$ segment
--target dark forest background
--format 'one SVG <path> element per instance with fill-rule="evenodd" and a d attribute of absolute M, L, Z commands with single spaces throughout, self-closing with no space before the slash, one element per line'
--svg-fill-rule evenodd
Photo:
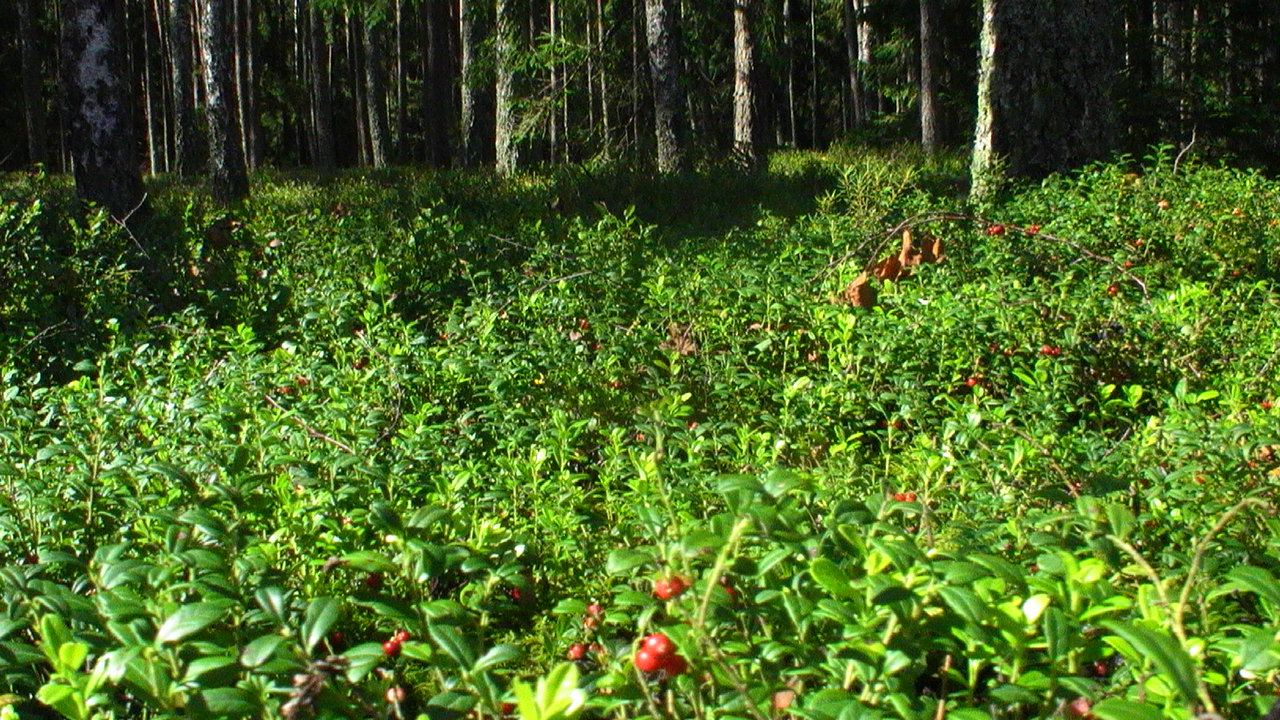
<path fill-rule="evenodd" d="M 201 173 L 208 154 L 206 45 L 225 42 L 232 89 L 229 111 L 247 167 L 364 167 L 412 163 L 438 167 L 580 163 L 650 164 L 655 159 L 655 88 L 663 84 L 651 68 L 652 6 L 669 14 L 676 120 L 682 161 L 693 164 L 727 158 L 735 146 L 735 40 L 750 32 L 754 154 L 774 148 L 823 148 L 840 141 L 906 140 L 940 146 L 965 146 L 974 136 L 983 3 L 972 0 L 757 0 L 751 3 L 645 0 L 119 0 L 103 4 L 120 12 L 123 62 L 141 171 Z M 1274 0 L 1114 0 L 1101 10 L 1062 0 L 1023 4 L 1053 33 L 1065 13 L 1102 13 L 1087 20 L 1088 32 L 1068 39 L 1082 54 L 1110 47 L 1108 101 L 1117 113 L 1106 143 L 1111 151 L 1140 152 L 1155 143 L 1187 144 L 1195 135 L 1199 151 L 1229 155 L 1274 168 L 1280 160 L 1277 136 L 1280 20 Z M 71 166 L 61 25 L 86 0 L 17 0 L 0 5 L 0 26 L 11 28 L 0 43 L 0 165 L 13 171 L 38 163 L 55 172 Z M 1054 74 L 1062 50 L 1048 48 L 1020 60 Z M 1036 95 L 1045 88 L 1029 87 L 1033 74 L 1015 73 L 1009 92 Z M 225 14 L 224 24 L 204 23 L 209 12 Z"/>

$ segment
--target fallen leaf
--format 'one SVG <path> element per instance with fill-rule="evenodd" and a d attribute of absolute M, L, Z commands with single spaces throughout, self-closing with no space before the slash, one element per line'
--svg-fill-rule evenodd
<path fill-rule="evenodd" d="M 902 274 L 902 265 L 897 257 L 890 256 L 873 268 L 876 279 L 894 281 L 899 279 Z"/>
<path fill-rule="evenodd" d="M 855 279 L 845 290 L 842 295 L 842 299 L 847 303 L 856 307 L 870 308 L 875 305 L 877 290 L 870 284 L 868 275 L 864 272 Z"/>

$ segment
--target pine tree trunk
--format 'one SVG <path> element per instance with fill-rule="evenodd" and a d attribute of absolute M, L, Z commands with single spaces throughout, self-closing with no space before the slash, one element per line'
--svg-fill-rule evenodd
<path fill-rule="evenodd" d="M 853 126 L 861 126 L 866 120 L 867 112 L 860 67 L 857 21 L 857 9 L 854 0 L 842 0 L 842 10 L 843 32 L 847 65 L 847 82 L 852 102 Z"/>
<path fill-rule="evenodd" d="M 515 104 L 515 69 L 517 36 L 519 24 L 514 0 L 495 0 L 495 100 L 495 156 L 496 168 L 499 174 L 508 175 L 515 172 L 518 166 L 517 119 Z"/>
<path fill-rule="evenodd" d="M 552 109 L 548 116 L 548 143 L 550 155 L 550 163 L 554 165 L 561 161 L 560 144 L 562 139 L 560 131 L 559 113 L 554 104 L 566 102 L 566 94 L 562 85 L 562 81 L 560 63 L 553 59 L 549 62 L 550 80 L 550 93 L 553 98 Z M 560 38 L 559 11 L 556 0 L 548 0 L 549 39 L 552 47 L 558 46 Z"/>
<path fill-rule="evenodd" d="M 756 91 L 756 51 L 754 33 L 758 4 L 757 0 L 734 0 L 734 47 L 735 69 L 734 98 L 734 142 L 735 160 L 746 169 L 756 169 L 760 160 L 758 134 Z"/>
<path fill-rule="evenodd" d="M 141 21 L 142 54 L 140 59 L 142 74 L 142 119 L 147 172 L 154 174 L 165 171 L 163 157 L 164 134 L 158 128 L 164 99 L 155 97 L 159 89 L 153 81 L 152 74 L 152 60 L 159 55 L 153 51 L 153 40 L 150 18 L 150 3 L 143 6 Z"/>
<path fill-rule="evenodd" d="M 382 50 L 382 39 L 379 27 L 367 14 L 363 21 L 363 37 L 365 49 L 365 77 L 371 164 L 376 168 L 384 168 L 388 162 L 389 137 L 386 81 L 383 67 L 384 57 Z"/>
<path fill-rule="evenodd" d="M 175 164 L 172 169 L 182 176 L 196 173 L 202 165 L 201 140 L 197 125 L 193 82 L 191 0 L 168 0 L 171 71 L 171 90 L 173 99 L 175 120 L 173 129 Z"/>
<path fill-rule="evenodd" d="M 488 24 L 484 0 L 459 0 L 459 36 L 461 64 L 460 135 L 462 163 L 464 167 L 477 168 L 491 158 L 491 150 L 495 145 L 492 121 L 495 113 L 492 101 L 492 84 L 485 82 L 481 52 L 488 35 Z"/>
<path fill-rule="evenodd" d="M 237 113 L 242 131 L 242 147 L 247 167 L 252 170 L 261 164 L 264 150 L 263 134 L 258 115 L 256 83 L 257 69 L 255 65 L 255 26 L 252 0 L 234 0 L 235 18 L 233 35 L 235 40 L 235 93 L 238 100 Z"/>
<path fill-rule="evenodd" d="M 822 125 L 820 113 L 820 84 L 819 65 L 817 53 L 817 25 L 816 10 L 817 0 L 810 0 L 809 9 L 809 18 L 810 52 L 809 59 L 810 81 L 810 111 L 811 147 L 816 148 L 820 147 L 820 138 Z"/>
<path fill-rule="evenodd" d="M 686 103 L 685 95 L 680 76 L 681 61 L 676 35 L 675 13 L 671 0 L 645 0 L 647 41 L 650 72 L 653 91 L 655 130 L 659 171 L 665 173 L 676 172 L 684 168 L 686 150 L 684 146 L 687 130 L 683 113 Z"/>
<path fill-rule="evenodd" d="M 20 56 L 27 151 L 27 159 L 30 164 L 46 162 L 46 112 L 41 90 L 41 83 L 44 76 L 36 31 L 36 15 L 39 7 L 34 0 L 16 0 L 18 13 Z"/>
<path fill-rule="evenodd" d="M 206 108 L 209 130 L 209 170 L 214 201 L 224 206 L 243 201 L 249 194 L 248 182 L 237 114 L 237 104 L 233 84 L 231 51 L 229 42 L 230 10 L 226 0 L 202 0 L 201 29 L 201 43 L 205 68 Z"/>
<path fill-rule="evenodd" d="M 68 130 L 77 193 L 83 199 L 104 206 L 116 220 L 124 221 L 134 215 L 144 201 L 138 142 L 134 120 L 135 108 L 133 85 L 125 75 L 126 64 L 121 6 L 114 0 L 61 0 L 63 78 Z"/>
<path fill-rule="evenodd" d="M 313 164 L 322 172 L 332 171 L 336 166 L 332 100 L 332 88 L 328 65 L 328 44 L 326 40 L 326 28 L 319 11 L 313 3 L 309 8 L 310 32 L 310 47 L 312 78 L 311 98 L 313 113 L 313 139 L 314 151 Z"/>
<path fill-rule="evenodd" d="M 920 73 L 919 80 L 920 94 L 919 105 L 920 113 L 921 145 L 925 152 L 934 154 L 939 148 L 938 86 L 936 68 L 938 53 L 936 27 L 937 14 L 936 0 L 919 0 L 920 28 Z"/>
<path fill-rule="evenodd" d="M 611 71 L 611 57 L 605 41 L 605 13 L 604 0 L 596 0 L 596 40 L 598 92 L 600 111 L 600 124 L 604 158 L 612 158 L 614 143 L 611 104 L 608 81 Z"/>
<path fill-rule="evenodd" d="M 451 43 L 449 4 L 442 2 L 424 3 L 423 15 L 426 26 L 424 59 L 426 66 L 423 87 L 424 118 L 427 162 L 437 167 L 448 167 L 453 159 L 454 86 L 457 81 L 457 72 L 454 64 Z"/>
<path fill-rule="evenodd" d="M 796 149 L 799 145 L 798 114 L 796 110 L 796 85 L 797 65 L 795 57 L 795 47 L 793 31 L 793 0 L 783 0 L 782 11 L 782 33 L 783 51 L 786 67 L 785 73 L 786 123 L 785 139 L 788 145 Z"/>
<path fill-rule="evenodd" d="M 975 197 L 986 197 L 994 188 L 1000 166 L 1011 176 L 1035 178 L 1070 169 L 1105 156 L 1114 149 L 1115 131 L 1113 84 L 1119 67 L 1118 38 L 1120 27 L 1112 0 L 1056 0 L 1052 4 L 1037 0 L 984 0 L 981 42 L 977 125 L 972 170 Z"/>

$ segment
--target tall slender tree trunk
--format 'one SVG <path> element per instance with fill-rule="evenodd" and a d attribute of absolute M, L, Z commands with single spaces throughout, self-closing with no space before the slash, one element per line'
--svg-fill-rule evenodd
<path fill-rule="evenodd" d="M 231 49 L 229 42 L 230 10 L 226 0 L 202 0 L 201 27 L 201 41 L 205 71 L 206 103 L 209 131 L 209 169 L 214 201 L 223 205 L 238 203 L 247 198 L 249 191 L 247 174 L 236 110 L 237 106 L 233 83 Z"/>
<path fill-rule="evenodd" d="M 977 198 L 987 197 L 997 186 L 1001 169 L 1013 177 L 1039 177 L 1073 168 L 1106 155 L 1115 147 L 1113 84 L 1120 64 L 1117 51 L 1120 26 L 1112 0 L 1056 0 L 1052 4 L 1037 0 L 983 0 L 977 124 L 972 166 L 973 192 Z"/>
<path fill-rule="evenodd" d="M 173 109 L 170 87 L 170 75 L 167 62 L 168 32 L 168 12 L 167 3 L 163 0 L 149 0 L 154 26 L 157 50 L 154 54 L 154 77 L 147 82 L 156 84 L 154 91 L 159 99 L 158 117 L 153 121 L 158 138 L 160 161 L 165 172 L 171 172 L 174 164 L 173 146 L 171 141 L 172 135 Z"/>
<path fill-rule="evenodd" d="M 168 0 L 171 69 L 171 89 L 174 107 L 174 170 L 182 176 L 196 173 L 202 164 L 201 142 L 196 119 L 194 79 L 192 59 L 192 43 L 191 0 Z"/>
<path fill-rule="evenodd" d="M 388 123 L 387 93 L 382 46 L 382 35 L 379 31 L 380 24 L 373 18 L 367 15 L 363 19 L 363 36 L 365 51 L 365 68 L 366 102 L 368 118 L 368 132 L 370 140 L 370 162 L 376 169 L 387 166 L 390 134 Z"/>
<path fill-rule="evenodd" d="M 936 65 L 938 54 L 938 40 L 936 24 L 937 16 L 936 0 L 919 0 L 919 39 L 920 47 L 919 102 L 921 141 L 922 148 L 928 153 L 937 152 L 939 144 L 940 126 Z"/>
<path fill-rule="evenodd" d="M 645 0 L 647 41 L 650 73 L 653 90 L 655 130 L 659 171 L 665 173 L 676 172 L 684 168 L 686 150 L 684 146 L 688 132 L 683 112 L 686 105 L 685 94 L 680 75 L 681 59 L 677 40 L 675 11 L 672 0 Z"/>
<path fill-rule="evenodd" d="M 1126 134 L 1130 147 L 1136 149 L 1143 148 L 1156 141 L 1158 126 L 1155 103 L 1154 32 L 1152 0 L 1125 0 L 1125 72 L 1126 86 L 1122 95 L 1125 99 L 1124 114 L 1127 125 Z"/>
<path fill-rule="evenodd" d="M 605 40 L 605 11 L 604 0 L 596 0 L 596 54 L 601 135 L 605 158 L 611 158 L 614 143 L 611 104 L 608 80 L 613 68 L 608 45 Z"/>
<path fill-rule="evenodd" d="M 142 117 L 144 133 L 144 145 L 146 149 L 147 171 L 154 174 L 165 171 L 163 156 L 164 135 L 159 129 L 163 105 L 163 97 L 155 97 L 159 90 L 152 77 L 152 60 L 158 58 L 158 53 L 153 52 L 153 38 L 150 15 L 151 3 L 145 3 L 141 15 L 142 55 L 140 59 L 142 80 Z"/>
<path fill-rule="evenodd" d="M 796 56 L 796 45 L 794 31 L 795 0 L 783 0 L 782 11 L 782 29 L 783 51 L 785 58 L 786 131 L 785 140 L 793 148 L 799 147 L 799 114 L 797 110 L 797 76 L 799 72 Z"/>
<path fill-rule="evenodd" d="M 333 117 L 333 99 L 328 57 L 329 45 L 326 41 L 326 30 L 324 21 L 315 5 L 311 4 L 309 8 L 311 70 L 312 74 L 311 103 L 313 115 L 313 164 L 323 172 L 332 171 L 336 165 Z"/>
<path fill-rule="evenodd" d="M 641 46 L 645 31 L 644 9 L 643 0 L 631 0 L 630 5 L 631 71 L 629 88 L 630 92 L 630 119 L 627 125 L 628 143 L 633 157 L 639 157 L 641 147 L 642 105 L 642 93 L 649 87 L 645 67 L 646 61 Z"/>
<path fill-rule="evenodd" d="M 342 21 L 342 29 L 343 47 L 341 55 L 346 57 L 342 66 L 341 79 L 336 81 L 339 87 L 348 88 L 354 101 L 354 136 L 356 152 L 355 164 L 362 166 L 370 164 L 370 154 L 369 139 L 366 127 L 368 118 L 366 86 L 363 73 L 361 32 L 355 29 L 354 24 L 360 20 L 353 20 L 352 10 L 343 10 Z"/>
<path fill-rule="evenodd" d="M 491 120 L 495 113 L 492 102 L 492 84 L 485 82 L 481 52 L 488 35 L 488 24 L 483 0 L 459 0 L 459 35 L 461 66 L 460 128 L 461 158 L 464 167 L 475 168 L 485 163 L 491 156 L 489 149 L 495 146 L 493 127 Z"/>
<path fill-rule="evenodd" d="M 757 0 L 734 0 L 734 49 L 735 71 L 734 96 L 734 148 L 736 162 L 748 169 L 756 169 L 760 160 L 758 125 L 758 106 L 756 98 L 756 51 L 754 29 L 759 5 Z"/>
<path fill-rule="evenodd" d="M 46 159 L 46 113 L 40 85 L 44 76 L 36 31 L 36 16 L 39 6 L 35 0 L 16 0 L 18 13 L 20 56 L 20 64 L 22 75 L 22 89 L 28 163 L 44 163 Z"/>
<path fill-rule="evenodd" d="M 858 7 L 854 0 L 842 0 L 842 15 L 843 33 L 847 66 L 847 83 L 851 100 L 853 126 L 860 126 L 866 121 L 867 111 L 865 95 L 861 75 L 861 63 L 858 38 Z"/>
<path fill-rule="evenodd" d="M 550 92 L 553 99 L 552 109 L 548 116 L 548 141 L 551 165 L 561 162 L 560 145 L 562 138 L 560 131 L 560 114 L 556 108 L 555 104 L 567 102 L 562 83 L 562 70 L 558 61 L 553 58 L 550 62 Z M 556 0 L 548 0 L 549 39 L 552 47 L 556 47 L 560 40 L 561 31 L 560 26 L 559 8 Z"/>
<path fill-rule="evenodd" d="M 123 221 L 133 216 L 144 201 L 138 141 L 134 120 L 135 108 L 133 85 L 125 75 L 126 68 L 122 8 L 116 0 L 61 0 L 63 81 L 70 147 L 73 160 L 76 189 L 81 198 L 104 206 L 115 219 Z"/>
<path fill-rule="evenodd" d="M 809 7 L 809 30 L 810 50 L 809 59 L 810 81 L 810 111 L 811 147 L 816 148 L 820 147 L 820 141 L 822 126 L 820 100 L 820 80 L 818 56 L 817 27 L 818 26 L 816 12 L 817 0 L 810 0 Z"/>
<path fill-rule="evenodd" d="M 495 120 L 495 151 L 496 169 L 500 174 L 507 175 L 515 172 L 519 162 L 517 138 L 517 127 L 515 75 L 515 65 L 519 22 L 514 0 L 496 0 L 495 7 Z"/>
<path fill-rule="evenodd" d="M 242 131 L 242 147 L 247 167 L 251 169 L 261 164 L 264 149 L 263 134 L 258 114 L 256 69 L 256 27 L 253 0 L 233 0 L 234 15 L 233 32 L 235 51 L 234 55 L 235 93 L 238 101 L 237 114 Z"/>
<path fill-rule="evenodd" d="M 423 11 L 426 28 L 426 47 L 424 53 L 426 68 L 423 81 L 424 118 L 427 162 L 437 167 L 447 167 L 452 161 L 453 149 L 454 89 L 457 77 L 451 44 L 451 28 L 450 5 L 444 2 L 424 3 Z"/>

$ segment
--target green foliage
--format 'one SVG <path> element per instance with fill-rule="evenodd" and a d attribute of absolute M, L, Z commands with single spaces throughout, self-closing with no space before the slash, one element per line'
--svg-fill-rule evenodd
<path fill-rule="evenodd" d="M 952 199 L 956 163 L 869 154 L 826 157 L 788 153 L 761 180 L 709 173 L 653 181 L 609 169 L 502 181 L 477 176 L 403 173 L 330 179 L 272 177 L 223 237 L 180 186 L 155 198 L 169 235 L 174 295 L 162 306 L 110 270 L 134 242 L 161 248 L 154 236 L 123 237 L 110 225 L 66 221 L 58 203 L 19 199 L 5 206 L 4 230 L 26 244 L 6 257 L 15 288 L 59 262 L 80 268 L 75 280 L 33 295 L 4 294 L 16 334 L 3 363 L 0 446 L 0 702 L 22 716 L 52 710 L 68 717 L 573 717 L 916 718 L 1049 717 L 1088 708 L 1099 717 L 1256 717 L 1280 668 L 1277 526 L 1272 505 L 1279 455 L 1276 184 L 1255 174 L 1154 157 L 1146 166 L 1104 165 L 1017 191 L 976 218 Z M 851 280 L 899 244 L 883 230 L 906 221 L 917 239 L 940 237 L 946 260 L 883 283 L 871 309 L 835 301 Z M 77 296 L 85 321 L 55 344 L 39 327 L 55 293 Z M 645 636 L 663 632 L 687 663 L 643 674 L 632 660 Z"/>

